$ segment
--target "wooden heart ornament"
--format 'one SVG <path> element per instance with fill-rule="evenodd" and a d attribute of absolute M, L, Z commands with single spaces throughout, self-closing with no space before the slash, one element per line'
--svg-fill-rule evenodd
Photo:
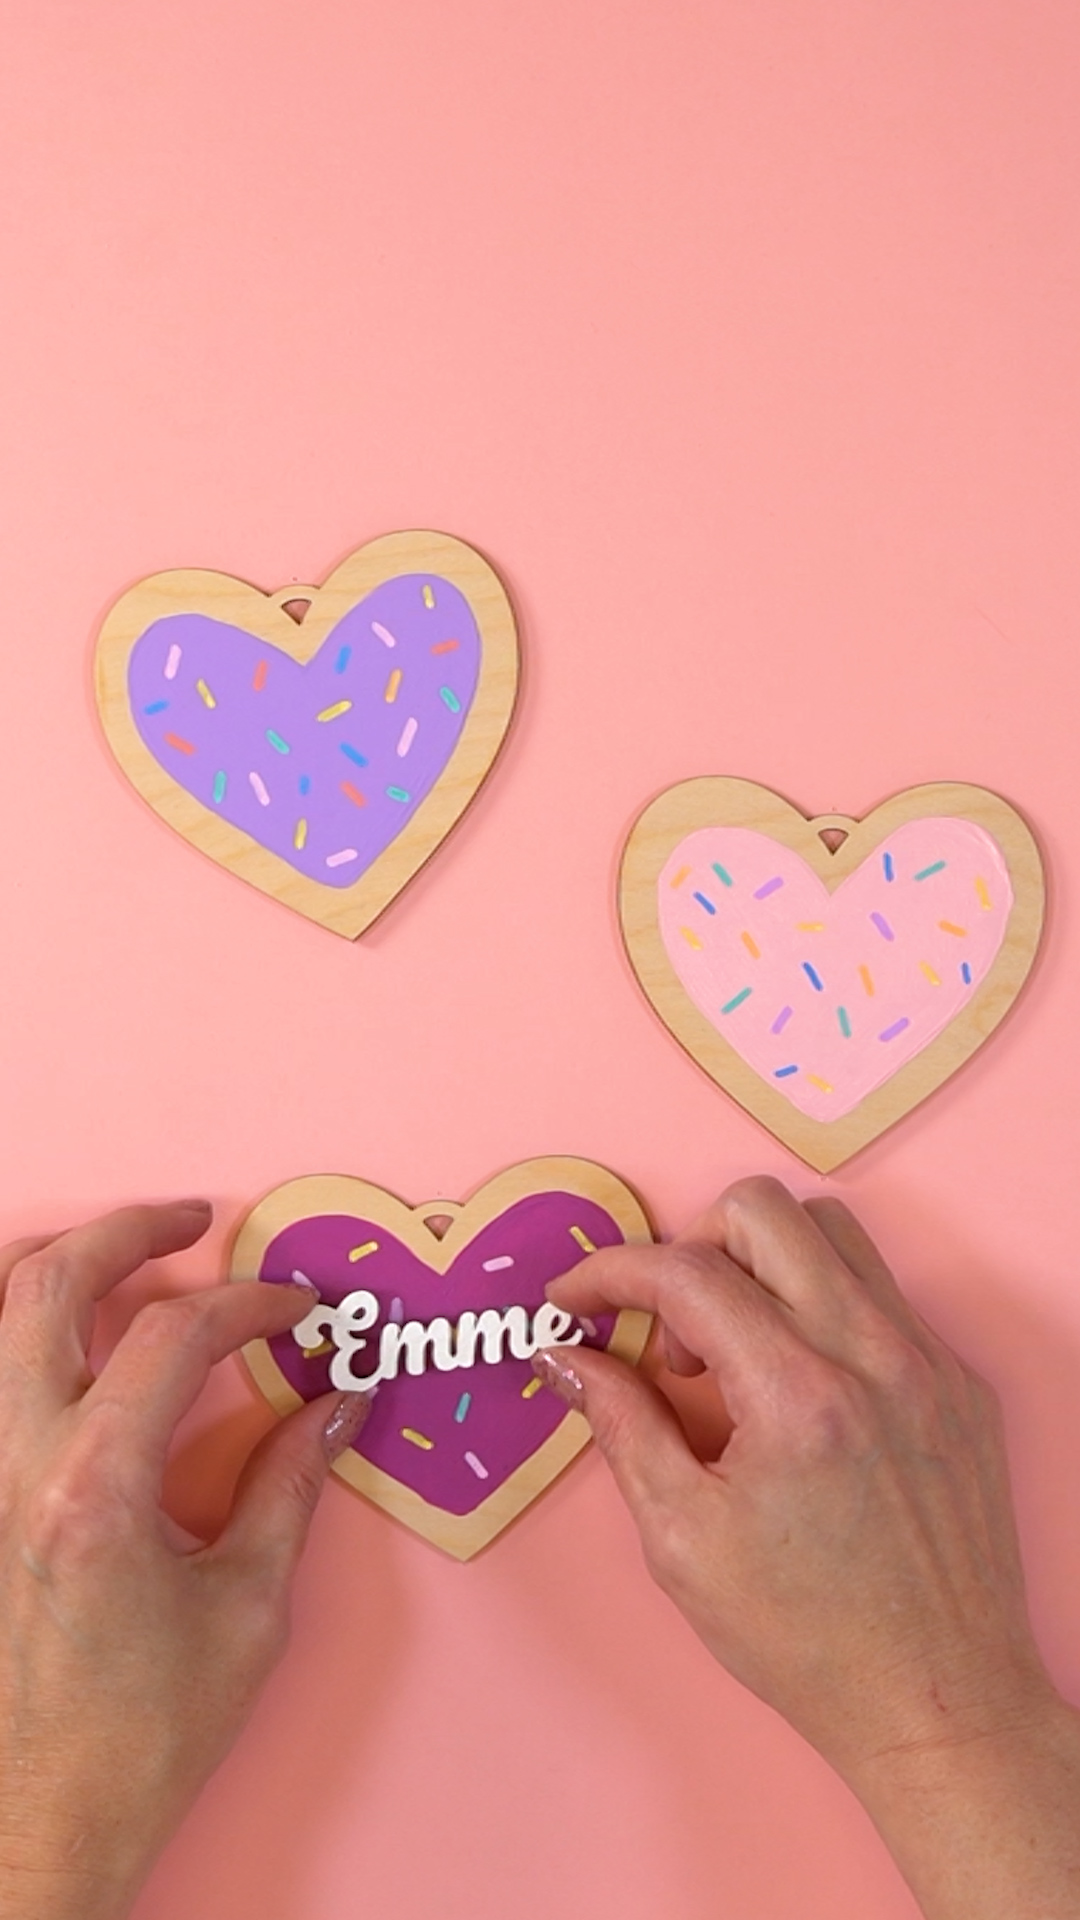
<path fill-rule="evenodd" d="M 439 533 L 399 531 L 354 551 L 320 587 L 293 585 L 269 595 L 225 574 L 188 569 L 158 573 L 126 592 L 110 611 L 99 636 L 96 658 L 97 699 L 104 729 L 119 764 L 138 792 L 182 836 L 241 878 L 336 933 L 355 938 L 377 917 L 441 843 L 482 785 L 506 733 L 516 695 L 518 656 L 514 620 L 504 588 L 486 560 L 462 542 Z"/>
<path fill-rule="evenodd" d="M 1015 1001 L 1036 955 L 1043 920 L 1044 882 L 1038 850 L 1027 826 L 1009 805 L 987 790 L 966 785 L 928 785 L 897 795 L 860 821 L 836 814 L 809 820 L 774 792 L 740 778 L 691 779 L 664 792 L 638 818 L 623 851 L 618 904 L 625 943 L 638 980 L 665 1024 L 705 1071 L 787 1146 L 820 1172 L 834 1169 L 929 1096 L 987 1039 Z"/>
<path fill-rule="evenodd" d="M 485 1546 L 546 1488 L 590 1440 L 586 1420 L 542 1389 L 528 1361 L 538 1346 L 589 1344 L 636 1362 L 648 1338 L 649 1317 L 635 1312 L 577 1322 L 545 1304 L 545 1286 L 596 1248 L 652 1238 L 637 1198 L 615 1175 L 584 1159 L 552 1157 L 522 1162 L 492 1180 L 463 1205 L 440 1199 L 415 1208 L 361 1179 L 339 1176 L 299 1178 L 272 1191 L 243 1221 L 235 1242 L 229 1277 L 281 1282 L 299 1273 L 319 1287 L 320 1302 L 294 1332 L 247 1346 L 244 1357 L 260 1389 L 280 1414 L 333 1389 L 376 1388 L 372 1408 L 361 1434 L 333 1469 L 343 1480 L 423 1537 L 464 1561 Z"/>

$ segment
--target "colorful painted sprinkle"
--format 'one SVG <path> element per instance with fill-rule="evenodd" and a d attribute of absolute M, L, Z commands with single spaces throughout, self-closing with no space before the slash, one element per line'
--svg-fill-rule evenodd
<path fill-rule="evenodd" d="M 846 1007 L 840 1006 L 837 1010 L 838 1023 L 843 1037 L 848 1038 L 852 1036 L 852 1031 L 850 1019 Z"/>
<path fill-rule="evenodd" d="M 715 905 L 709 898 L 699 891 L 695 891 L 693 896 L 710 915 L 715 915 L 717 910 Z"/>
<path fill-rule="evenodd" d="M 182 657 L 182 650 L 179 644 L 174 643 L 170 648 L 164 668 L 164 677 L 171 681 L 176 677 Z"/>
<path fill-rule="evenodd" d="M 752 994 L 752 988 L 747 986 L 736 994 L 721 1007 L 721 1013 L 725 1015 L 733 1011 L 747 999 Z"/>
<path fill-rule="evenodd" d="M 947 862 L 942 858 L 913 875 L 915 882 L 920 882 L 945 869 Z"/>
<path fill-rule="evenodd" d="M 761 951 L 751 934 L 747 930 L 743 930 L 741 934 L 741 939 L 747 950 L 754 959 L 758 959 L 761 955 Z"/>
<path fill-rule="evenodd" d="M 444 685 L 440 690 L 440 696 L 444 703 L 451 712 L 457 714 L 461 709 L 461 703 L 453 690 Z"/>
<path fill-rule="evenodd" d="M 358 851 L 353 848 L 344 848 L 327 857 L 325 864 L 329 867 L 336 867 L 350 862 L 358 858 Z"/>
<path fill-rule="evenodd" d="M 390 705 L 396 701 L 402 678 L 402 672 L 401 668 L 395 668 L 389 676 L 384 693 L 384 701 Z"/>
<path fill-rule="evenodd" d="M 879 1034 L 879 1041 L 889 1042 L 909 1027 L 911 1023 L 908 1017 L 902 1017 L 893 1023 Z"/>
<path fill-rule="evenodd" d="M 391 786 L 386 789 L 387 796 L 399 803 L 408 803 L 410 799 L 410 795 L 407 791 L 396 786 Z"/>
<path fill-rule="evenodd" d="M 961 975 L 965 984 L 970 985 L 972 980 L 972 971 L 968 962 L 964 961 L 961 965 Z"/>
<path fill-rule="evenodd" d="M 732 878 L 728 871 L 719 863 L 713 863 L 713 870 L 717 875 L 723 884 L 728 887 L 733 887 L 734 883 Z"/>
<path fill-rule="evenodd" d="M 868 996 L 872 996 L 875 991 L 873 979 L 868 967 L 864 965 L 860 965 L 859 970 L 860 977 L 865 990 Z"/>
<path fill-rule="evenodd" d="M 696 950 L 702 950 L 703 943 L 694 931 L 686 927 L 682 927 L 680 930 L 684 938 L 690 946 Z"/>
<path fill-rule="evenodd" d="M 348 742 L 340 742 L 340 750 L 347 758 L 359 767 L 365 767 L 369 764 L 367 758 Z"/>
<path fill-rule="evenodd" d="M 199 678 L 196 682 L 196 689 L 207 708 L 214 709 L 217 704 L 216 698 L 203 678 Z"/>
<path fill-rule="evenodd" d="M 163 699 L 159 699 L 144 707 L 144 714 L 149 715 L 154 715 L 167 709 L 169 704 L 168 700 Z"/>
<path fill-rule="evenodd" d="M 341 646 L 335 661 L 334 671 L 340 675 L 345 672 L 351 657 L 352 649 L 350 645 L 346 644 Z"/>
<path fill-rule="evenodd" d="M 253 690 L 260 691 L 265 687 L 268 671 L 268 661 L 264 658 L 257 663 L 252 682 Z"/>
<path fill-rule="evenodd" d="M 299 783 L 299 791 L 302 796 L 306 796 L 311 787 L 311 777 L 305 774 L 300 776 Z"/>
<path fill-rule="evenodd" d="M 306 818 L 299 818 L 296 824 L 293 839 L 294 848 L 299 851 L 303 850 L 306 844 L 308 829 L 308 823 Z"/>
<path fill-rule="evenodd" d="M 932 986 L 940 986 L 941 982 L 939 977 L 927 961 L 919 961 L 920 969 Z"/>
<path fill-rule="evenodd" d="M 775 1070 L 774 1077 L 780 1078 L 787 1077 L 796 1074 L 799 1070 L 797 1065 L 791 1064 Z"/>
<path fill-rule="evenodd" d="M 753 897 L 760 900 L 768 897 L 777 890 L 783 887 L 784 881 L 782 877 L 775 876 L 764 883 L 755 891 Z"/>
<path fill-rule="evenodd" d="M 802 968 L 814 989 L 819 992 L 824 991 L 824 984 L 821 978 L 811 963 L 807 962 L 802 962 Z"/>
<path fill-rule="evenodd" d="M 167 732 L 164 736 L 165 743 L 190 756 L 196 752 L 193 744 L 172 732 Z"/>
<path fill-rule="evenodd" d="M 488 1272 L 502 1271 L 515 1265 L 514 1258 L 508 1255 L 504 1255 L 489 1259 L 483 1262 L 483 1270 Z"/>
<path fill-rule="evenodd" d="M 774 1034 L 780 1034 L 793 1014 L 794 1009 L 788 1004 L 780 1010 L 773 1023 L 770 1030 Z"/>
<path fill-rule="evenodd" d="M 536 1392 L 540 1390 L 542 1383 L 539 1378 L 533 1378 L 522 1390 L 521 1397 L 524 1399 L 531 1399 Z"/>
<path fill-rule="evenodd" d="M 883 938 L 890 942 L 894 941 L 895 935 L 890 925 L 879 912 L 872 912 L 869 917 Z"/>
<path fill-rule="evenodd" d="M 991 899 L 987 885 L 984 879 L 980 877 L 975 879 L 975 888 L 982 910 L 987 911 L 991 909 Z"/>
<path fill-rule="evenodd" d="M 318 713 L 316 717 L 319 722 L 324 723 L 331 721 L 350 711 L 353 704 L 351 700 L 341 700 Z"/>
<path fill-rule="evenodd" d="M 829 1083 L 820 1077 L 812 1073 L 807 1073 L 806 1078 L 820 1090 L 827 1094 L 832 1093 L 833 1089 Z"/>
<path fill-rule="evenodd" d="M 456 639 L 450 639 L 433 645 L 430 650 L 436 655 L 445 653 L 459 649 L 459 641 Z"/>
<path fill-rule="evenodd" d="M 291 750 L 289 745 L 275 730 L 270 729 L 266 730 L 266 737 L 270 745 L 280 754 L 287 755 Z"/>
<path fill-rule="evenodd" d="M 379 1244 L 377 1240 L 371 1240 L 350 1249 L 348 1255 L 349 1263 L 354 1263 L 368 1256 L 378 1250 Z"/>
<path fill-rule="evenodd" d="M 585 1252 L 592 1253 L 596 1251 L 596 1246 L 582 1228 L 576 1225 L 571 1225 L 569 1229 L 571 1236 Z"/>
<path fill-rule="evenodd" d="M 890 852 L 886 851 L 883 855 L 883 861 L 884 877 L 887 882 L 892 882 L 895 877 L 895 872 L 893 858 Z"/>
<path fill-rule="evenodd" d="M 455 1409 L 454 1418 L 457 1423 L 462 1423 L 467 1416 L 471 1403 L 472 1397 L 470 1392 L 466 1391 L 462 1393 Z"/>
<path fill-rule="evenodd" d="M 691 867 L 688 865 L 683 865 L 671 880 L 670 885 L 674 890 L 683 884 L 691 872 Z"/>
<path fill-rule="evenodd" d="M 798 923 L 797 931 L 812 931 L 816 932 L 825 930 L 823 922 L 811 922 L 807 923 Z"/>
<path fill-rule="evenodd" d="M 341 782 L 341 792 L 357 806 L 366 806 L 366 799 L 362 792 L 350 781 Z"/>
<path fill-rule="evenodd" d="M 595 1339 L 599 1337 L 599 1330 L 595 1322 L 587 1316 L 581 1315 L 579 1317 L 581 1325 L 586 1335 L 591 1339 Z"/>
<path fill-rule="evenodd" d="M 225 795 L 227 784 L 227 776 L 225 770 L 219 770 L 215 775 L 213 786 L 213 797 L 216 804 L 220 804 Z"/>
<path fill-rule="evenodd" d="M 488 1470 L 474 1452 L 465 1452 L 464 1458 L 466 1463 L 477 1477 L 482 1480 L 486 1480 L 489 1476 Z"/>
<path fill-rule="evenodd" d="M 948 921 L 943 920 L 938 922 L 940 929 L 956 937 L 966 937 L 967 933 L 966 929 Z"/>
<path fill-rule="evenodd" d="M 249 781 L 261 805 L 268 806 L 271 801 L 271 797 L 261 776 L 253 770 L 249 775 Z"/>
<path fill-rule="evenodd" d="M 422 1450 L 433 1450 L 435 1443 L 430 1438 L 411 1427 L 405 1427 L 400 1430 L 401 1437 Z"/>
<path fill-rule="evenodd" d="M 425 583 L 422 590 L 422 596 L 425 607 L 432 609 L 436 604 L 433 590 L 430 584 Z"/>
<path fill-rule="evenodd" d="M 396 750 L 398 757 L 404 757 L 409 751 L 417 733 L 419 723 L 417 718 L 413 716 L 407 721 L 399 739 Z"/>
<path fill-rule="evenodd" d="M 395 1296 L 391 1302 L 388 1314 L 389 1320 L 394 1324 L 399 1325 L 403 1324 L 405 1316 L 404 1303 L 400 1296 Z"/>
<path fill-rule="evenodd" d="M 397 643 L 395 636 L 382 624 L 376 621 L 372 625 L 372 632 L 389 648 L 395 648 Z"/>

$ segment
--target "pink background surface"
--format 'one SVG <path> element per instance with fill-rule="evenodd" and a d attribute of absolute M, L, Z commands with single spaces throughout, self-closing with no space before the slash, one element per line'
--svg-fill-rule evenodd
<path fill-rule="evenodd" d="M 878 1232 L 920 1304 L 1005 1393 L 1038 1630 L 1060 1682 L 1079 1694 L 1080 1299 L 1075 1282 L 1078 460 L 1078 20 L 1064 0 L 882 6 L 878 0 L 552 0 L 538 4 L 254 0 L 49 0 L 9 21 L 0 85 L 6 633 L 2 643 L 3 1233 L 51 1225 L 128 1196 L 208 1190 L 219 1204 L 218 1237 L 170 1277 L 211 1280 L 238 1212 L 274 1182 L 310 1170 L 356 1171 L 413 1198 L 462 1193 L 516 1157 L 553 1150 L 598 1156 L 640 1186 L 667 1232 L 743 1169 L 774 1168 L 805 1194 L 818 1185 L 693 1069 L 638 997 L 614 938 L 615 851 L 639 804 L 678 777 L 727 770 L 774 784 L 809 810 L 861 810 L 907 783 L 944 777 L 992 784 L 1027 811 L 1052 866 L 1050 942 L 1023 1004 L 979 1060 L 917 1116 L 833 1181 Z M 412 1920 L 537 1920 L 544 1914 L 910 1920 L 912 1904 L 848 1795 L 782 1725 L 725 1679 L 639 1572 L 635 1537 L 599 1459 L 589 1458 L 478 1564 L 453 1566 L 335 1485 L 327 1495 L 298 1587 L 295 1646 L 250 1731 L 145 1893 L 140 1920 L 313 1920 L 362 1907 Z M 127 790 L 96 733 L 90 695 L 90 640 L 109 598 L 142 573 L 179 563 L 227 568 L 269 587 L 318 576 L 365 536 L 407 524 L 446 527 L 489 551 L 516 595 L 527 653 L 524 702 L 509 752 L 454 844 L 355 949 L 275 908 L 189 851 Z M 213 1516 L 265 1414 L 231 1364 L 183 1435 L 176 1478 L 185 1515 Z"/>

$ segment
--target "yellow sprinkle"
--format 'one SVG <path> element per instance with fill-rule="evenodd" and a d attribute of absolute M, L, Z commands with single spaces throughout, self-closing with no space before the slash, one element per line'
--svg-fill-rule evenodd
<path fill-rule="evenodd" d="M 378 1250 L 379 1243 L 374 1239 L 368 1242 L 350 1249 L 348 1256 L 349 1262 L 354 1263 Z"/>
<path fill-rule="evenodd" d="M 591 1254 L 597 1250 L 595 1245 L 584 1231 L 578 1226 L 572 1225 L 569 1229 L 571 1235 L 582 1249 Z"/>
<path fill-rule="evenodd" d="M 926 961 L 920 961 L 919 965 L 921 970 L 932 986 L 940 986 L 941 982 L 939 977 L 931 966 Z"/>
<path fill-rule="evenodd" d="M 798 923 L 798 930 L 803 931 L 820 931 L 824 930 L 824 923 L 815 922 L 809 923 Z"/>
<path fill-rule="evenodd" d="M 859 971 L 861 979 L 867 994 L 872 996 L 875 990 L 873 980 L 869 970 L 867 966 L 861 964 Z"/>
<path fill-rule="evenodd" d="M 312 1359 L 325 1353 L 333 1351 L 333 1346 L 330 1340 L 324 1338 L 321 1344 L 315 1347 L 302 1349 L 304 1359 Z"/>
<path fill-rule="evenodd" d="M 684 927 L 680 929 L 683 936 L 693 949 L 702 950 L 703 944 L 699 937 L 689 928 Z"/>
<path fill-rule="evenodd" d="M 525 1399 L 530 1399 L 541 1389 L 542 1383 L 539 1378 L 533 1378 L 522 1391 L 521 1397 Z"/>
<path fill-rule="evenodd" d="M 401 668 L 395 668 L 391 673 L 387 683 L 384 697 L 387 703 L 393 703 L 396 699 L 402 678 L 402 672 Z"/>
<path fill-rule="evenodd" d="M 294 834 L 294 847 L 298 850 L 302 850 L 305 846 L 307 835 L 307 819 L 301 818 L 297 823 Z"/>
<path fill-rule="evenodd" d="M 756 959 L 760 957 L 760 950 L 750 933 L 744 930 L 741 935 L 741 939 L 752 957 Z"/>
<path fill-rule="evenodd" d="M 976 891 L 982 910 L 991 910 L 991 898 L 985 880 L 980 877 L 975 880 Z"/>
<path fill-rule="evenodd" d="M 817 1087 L 825 1093 L 830 1093 L 834 1090 L 825 1080 L 812 1073 L 807 1073 L 806 1077 Z"/>
<path fill-rule="evenodd" d="M 321 711 L 317 716 L 317 720 L 321 722 L 327 722 L 336 718 L 349 711 L 353 703 L 349 700 L 343 700 Z"/>
<path fill-rule="evenodd" d="M 938 923 L 941 929 L 952 935 L 959 937 L 966 937 L 967 930 L 950 922 L 942 920 Z"/>
<path fill-rule="evenodd" d="M 401 1436 L 416 1446 L 424 1450 L 432 1450 L 435 1444 L 431 1439 L 410 1427 L 401 1428 Z"/>
<path fill-rule="evenodd" d="M 423 602 L 426 607 L 430 609 L 435 606 L 435 599 L 433 591 L 429 584 L 425 584 L 422 591 Z"/>
<path fill-rule="evenodd" d="M 671 880 L 670 884 L 673 888 L 677 888 L 683 884 L 690 873 L 691 869 L 689 865 L 684 865 Z"/>
<path fill-rule="evenodd" d="M 196 683 L 197 690 L 206 706 L 211 709 L 216 707 L 216 699 L 204 679 L 200 678 Z"/>

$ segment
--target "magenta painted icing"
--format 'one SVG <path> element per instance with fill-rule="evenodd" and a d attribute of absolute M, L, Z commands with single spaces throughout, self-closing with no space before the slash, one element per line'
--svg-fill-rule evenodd
<path fill-rule="evenodd" d="M 338 889 L 352 885 L 392 843 L 441 776 L 456 746 L 477 686 L 482 646 L 475 618 L 461 590 L 439 576 L 409 574 L 386 580 L 344 615 L 306 666 L 242 629 L 200 613 L 177 613 L 154 622 L 138 639 L 130 656 L 128 684 L 132 715 L 144 743 L 179 786 L 309 878 Z"/>
<path fill-rule="evenodd" d="M 343 1296 L 363 1286 L 378 1297 L 382 1312 L 355 1370 L 359 1373 L 377 1351 L 379 1330 L 397 1299 L 400 1318 L 426 1322 L 443 1315 L 454 1322 L 463 1311 L 521 1304 L 531 1315 L 543 1302 L 546 1283 L 582 1260 L 582 1249 L 570 1231 L 576 1225 L 597 1247 L 622 1243 L 623 1235 L 613 1219 L 598 1204 L 554 1190 L 522 1199 L 477 1233 L 442 1276 L 433 1271 L 380 1224 L 348 1215 L 316 1216 L 293 1223 L 266 1250 L 258 1277 L 283 1282 L 297 1269 L 318 1285 L 324 1301 L 335 1306 Z M 441 1374 L 434 1370 L 381 1383 L 355 1450 L 438 1508 L 458 1516 L 472 1512 L 551 1435 L 567 1413 L 546 1389 L 522 1398 L 533 1376 L 527 1360 L 508 1359 Z M 269 1342 L 282 1375 L 305 1400 L 330 1391 L 330 1353 L 307 1359 L 290 1333 Z M 611 1337 L 614 1316 L 601 1316 L 582 1344 L 605 1346 Z M 429 1452 L 402 1437 L 408 1427 L 435 1442 Z M 377 1240 L 378 1250 L 350 1263 L 349 1250 Z M 484 1262 L 510 1256 L 514 1265 L 485 1273 Z M 481 1480 L 465 1457 L 470 1452 L 489 1476 Z M 471 1396 L 463 1418 L 456 1418 L 464 1394 Z"/>

